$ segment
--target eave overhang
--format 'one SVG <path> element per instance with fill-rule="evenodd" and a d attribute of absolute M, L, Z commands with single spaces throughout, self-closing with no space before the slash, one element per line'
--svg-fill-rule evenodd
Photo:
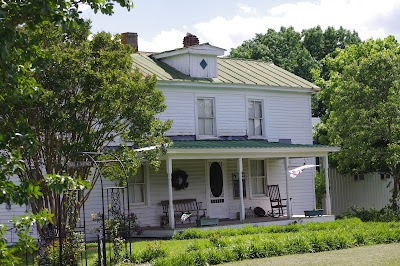
<path fill-rule="evenodd" d="M 218 159 L 249 158 L 283 158 L 288 157 L 292 158 L 313 157 L 322 157 L 331 152 L 336 152 L 340 150 L 338 147 L 319 145 L 286 144 L 278 143 L 273 143 L 265 141 L 253 141 L 249 140 L 239 141 L 225 141 L 218 140 L 214 141 L 179 141 L 169 147 L 168 147 L 166 156 L 173 159 Z"/>

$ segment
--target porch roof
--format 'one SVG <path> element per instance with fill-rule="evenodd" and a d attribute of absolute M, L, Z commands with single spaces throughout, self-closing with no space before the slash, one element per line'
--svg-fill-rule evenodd
<path fill-rule="evenodd" d="M 242 156 L 257 157 L 311 157 L 324 156 L 329 152 L 334 152 L 340 149 L 337 147 L 323 145 L 303 144 L 293 144 L 270 142 L 266 140 L 190 140 L 188 141 L 173 141 L 172 145 L 168 147 L 167 155 L 183 155 L 187 156 L 191 154 L 196 158 L 203 157 L 218 157 L 237 158 Z"/>

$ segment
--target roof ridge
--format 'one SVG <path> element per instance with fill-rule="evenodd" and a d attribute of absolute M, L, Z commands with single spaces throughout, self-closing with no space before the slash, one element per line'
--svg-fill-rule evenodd
<path fill-rule="evenodd" d="M 272 61 L 268 61 L 260 59 L 256 59 L 244 58 L 234 58 L 227 56 L 225 57 L 218 57 L 218 59 L 228 60 L 247 61 L 258 62 L 269 63 L 275 65 Z"/>

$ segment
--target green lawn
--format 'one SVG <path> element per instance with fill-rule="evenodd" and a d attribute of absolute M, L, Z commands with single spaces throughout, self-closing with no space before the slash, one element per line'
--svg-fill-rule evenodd
<path fill-rule="evenodd" d="M 387 223 L 363 222 L 357 218 L 332 222 L 318 223 L 295 224 L 284 226 L 257 227 L 249 226 L 238 229 L 225 229 L 204 231 L 199 229 L 186 230 L 171 240 L 147 241 L 136 241 L 132 243 L 133 261 L 146 263 L 151 261 L 160 266 L 173 265 L 204 265 L 207 261 L 211 266 L 223 262 L 242 261 L 238 264 L 224 264 L 228 265 L 268 265 L 280 263 L 284 265 L 327 265 L 352 265 L 353 260 L 356 265 L 400 265 L 400 236 L 400 223 L 395 222 Z M 90 243 L 88 247 L 88 265 L 92 265 L 95 261 L 97 256 L 97 243 Z M 113 244 L 107 243 L 107 255 L 113 257 Z M 247 261 L 250 258 L 266 258 Z M 124 252 L 125 248 L 118 248 L 119 251 Z M 390 251 L 391 246 L 398 250 Z M 352 248 L 359 246 L 362 248 Z"/>
<path fill-rule="evenodd" d="M 246 260 L 232 263 L 220 264 L 226 266 L 255 266 L 276 265 L 285 266 L 294 265 L 298 266 L 329 265 L 391 265 L 400 265 L 400 244 L 396 243 L 397 244 L 385 244 L 359 247 L 341 250 L 323 252 L 317 253 L 293 255 L 284 256 L 260 259 Z"/>

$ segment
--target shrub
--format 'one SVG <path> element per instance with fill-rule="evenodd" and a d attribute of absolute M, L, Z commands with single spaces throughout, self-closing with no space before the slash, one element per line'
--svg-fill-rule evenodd
<path fill-rule="evenodd" d="M 373 208 L 368 209 L 355 207 L 352 207 L 347 210 L 340 215 L 337 216 L 337 219 L 349 218 L 356 217 L 360 219 L 364 222 L 400 222 L 400 210 L 394 211 L 390 206 L 386 206 L 380 210 L 379 211 Z"/>
<path fill-rule="evenodd" d="M 165 250 L 161 248 L 161 244 L 159 241 L 155 241 L 155 242 L 147 244 L 147 248 L 139 254 L 138 258 L 139 262 L 149 262 L 156 259 L 160 257 L 164 257 L 166 255 L 166 251 Z"/>
<path fill-rule="evenodd" d="M 348 248 L 356 246 L 374 244 L 400 242 L 400 223 L 396 222 L 380 223 L 382 222 L 363 222 L 357 218 L 351 218 L 327 223 L 309 224 L 290 226 L 278 230 L 276 227 L 258 227 L 255 229 L 260 229 L 260 233 L 256 234 L 253 228 L 247 227 L 243 230 L 237 229 L 204 231 L 198 234 L 196 231 L 191 230 L 191 236 L 201 237 L 208 236 L 209 240 L 186 240 L 181 243 L 189 243 L 186 249 L 180 252 L 169 255 L 161 254 L 151 261 L 154 265 L 193 265 L 198 266 L 218 264 L 233 261 L 256 258 L 268 257 L 311 252 L 316 252 Z M 242 232 L 249 232 L 246 236 Z M 266 232 L 270 230 L 274 233 Z M 178 245 L 180 241 L 175 241 Z"/>

